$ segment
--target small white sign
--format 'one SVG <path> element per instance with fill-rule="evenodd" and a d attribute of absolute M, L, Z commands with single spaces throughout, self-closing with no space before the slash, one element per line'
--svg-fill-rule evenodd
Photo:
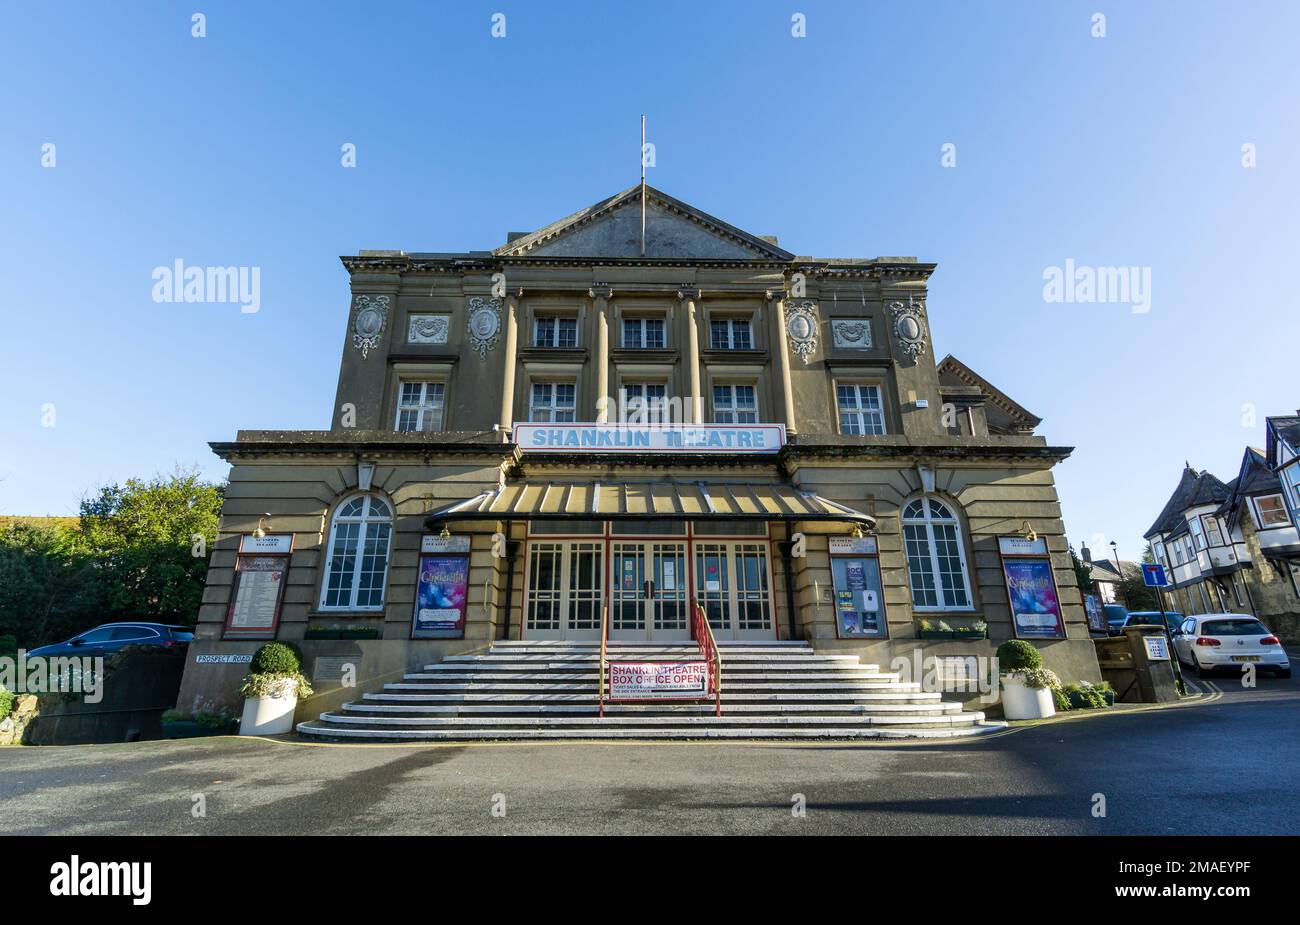
<path fill-rule="evenodd" d="M 662 582 L 664 591 L 676 591 L 675 561 L 671 559 L 664 559 L 662 566 Z"/>
<path fill-rule="evenodd" d="M 832 537 L 829 541 L 829 554 L 834 555 L 877 555 L 877 537 L 871 536 L 863 537 Z"/>
<path fill-rule="evenodd" d="M 239 552 L 243 554 L 287 554 L 292 552 L 293 534 L 269 534 L 259 537 L 251 534 L 241 535 Z"/>
<path fill-rule="evenodd" d="M 1041 556 L 1049 554 L 1045 537 L 1032 540 L 1021 537 L 999 537 L 999 545 L 1001 554 L 1005 556 Z"/>
<path fill-rule="evenodd" d="M 1143 640 L 1146 648 L 1148 660 L 1152 661 L 1161 660 L 1169 660 L 1170 656 L 1168 650 L 1165 637 L 1161 636 L 1144 636 Z"/>
<path fill-rule="evenodd" d="M 446 537 L 431 535 L 422 536 L 421 547 L 421 553 L 461 553 L 470 552 L 470 536 L 450 536 Z"/>

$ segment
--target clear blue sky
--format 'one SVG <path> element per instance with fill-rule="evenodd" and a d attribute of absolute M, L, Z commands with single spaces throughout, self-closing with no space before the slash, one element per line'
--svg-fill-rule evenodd
<path fill-rule="evenodd" d="M 938 355 L 953 352 L 1039 416 L 1049 442 L 1078 448 L 1056 472 L 1071 539 L 1114 538 L 1131 558 L 1186 461 L 1231 479 L 1245 444 L 1262 444 L 1264 415 L 1296 410 L 1296 245 L 1300 7 L 1293 3 L 618 3 L 198 3 L 11 4 L 0 43 L 0 244 L 4 333 L 0 346 L 0 513 L 74 514 L 80 497 L 102 483 L 194 464 L 215 479 L 227 472 L 205 445 L 242 429 L 328 427 L 348 301 L 346 276 L 336 256 L 362 248 L 491 249 L 511 230 L 531 230 L 636 182 L 639 114 L 645 110 L 659 159 L 649 178 L 658 188 L 801 254 L 824 256 L 915 255 L 938 263 L 929 301 Z M 178 258 L 196 264 L 261 267 L 262 310 L 249 315 L 230 305 L 153 303 L 151 271 Z M 1046 304 L 1042 272 L 1070 258 L 1078 264 L 1151 267 L 1151 312 L 1113 304 Z M 190 37 L 193 11 L 207 13 L 207 38 Z M 790 37 L 791 13 L 807 14 L 807 38 Z M 358 168 L 340 167 L 340 145 L 357 145 Z M 490 37 L 491 14 L 506 13 L 507 37 Z M 57 144 L 57 167 L 41 168 L 41 145 Z M 1090 16 L 1105 12 L 1107 37 L 1092 38 Z M 940 166 L 942 144 L 957 145 L 957 167 Z M 1241 167 L 1242 144 L 1256 144 L 1257 167 Z M 56 406 L 56 427 L 42 427 L 44 404 Z"/>

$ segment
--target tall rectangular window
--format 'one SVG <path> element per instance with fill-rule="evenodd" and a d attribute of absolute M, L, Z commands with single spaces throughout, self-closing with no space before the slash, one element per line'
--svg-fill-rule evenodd
<path fill-rule="evenodd" d="M 714 385 L 713 392 L 713 419 L 716 424 L 748 424 L 757 423 L 758 417 L 755 386 L 746 384 Z"/>
<path fill-rule="evenodd" d="M 752 328 L 750 317 L 725 317 L 710 319 L 710 348 L 716 350 L 748 350 L 753 348 Z"/>
<path fill-rule="evenodd" d="M 663 423 L 667 420 L 666 407 L 666 387 L 664 383 L 634 382 L 624 384 L 622 388 L 621 419 L 633 424 Z"/>
<path fill-rule="evenodd" d="M 1223 545 L 1224 539 L 1218 518 L 1213 515 L 1202 515 L 1208 539 L 1208 543 L 1213 546 Z"/>
<path fill-rule="evenodd" d="M 1193 517 L 1189 522 L 1189 526 L 1194 542 L 1195 550 L 1203 550 L 1206 546 L 1204 535 L 1199 518 Z"/>
<path fill-rule="evenodd" d="M 577 319 L 572 317 L 552 316 L 542 316 L 535 319 L 534 326 L 534 337 L 533 346 L 547 348 L 572 348 L 577 346 Z"/>
<path fill-rule="evenodd" d="M 666 345 L 664 318 L 627 318 L 623 320 L 621 345 L 625 348 L 638 349 L 663 349 Z"/>
<path fill-rule="evenodd" d="M 532 386 L 530 396 L 529 421 L 534 422 L 574 422 L 576 407 L 576 385 L 571 382 L 534 382 Z"/>
<path fill-rule="evenodd" d="M 402 381 L 400 384 L 395 429 L 400 432 L 434 432 L 442 430 L 443 422 L 445 391 L 445 383 L 438 381 Z"/>
<path fill-rule="evenodd" d="M 837 384 L 836 393 L 841 433 L 849 435 L 883 435 L 885 430 L 880 387 L 875 385 L 849 384 Z"/>

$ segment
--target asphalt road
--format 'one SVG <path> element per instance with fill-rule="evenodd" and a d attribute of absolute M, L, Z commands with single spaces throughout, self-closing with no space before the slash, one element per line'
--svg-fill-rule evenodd
<path fill-rule="evenodd" d="M 1133 834 L 1297 834 L 1296 793 L 1300 791 L 1300 682 L 1263 678 L 1253 692 L 1225 679 L 1205 702 L 1142 712 L 1121 712 L 1023 728 L 964 743 L 826 744 L 524 744 L 420 746 L 338 746 L 230 738 L 94 746 L 0 748 L 0 830 L 12 834 L 544 834 L 548 833 Z M 1097 793 L 1105 797 L 1105 817 L 1092 815 Z M 802 818 L 791 812 L 799 793 L 807 804 Z"/>

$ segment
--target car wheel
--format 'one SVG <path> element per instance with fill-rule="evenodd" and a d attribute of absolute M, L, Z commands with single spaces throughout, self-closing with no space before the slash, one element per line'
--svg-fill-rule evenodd
<path fill-rule="evenodd" d="M 1280 669 L 1275 672 L 1275 677 L 1282 679 L 1290 679 L 1292 675 L 1290 667 L 1286 669 Z"/>

